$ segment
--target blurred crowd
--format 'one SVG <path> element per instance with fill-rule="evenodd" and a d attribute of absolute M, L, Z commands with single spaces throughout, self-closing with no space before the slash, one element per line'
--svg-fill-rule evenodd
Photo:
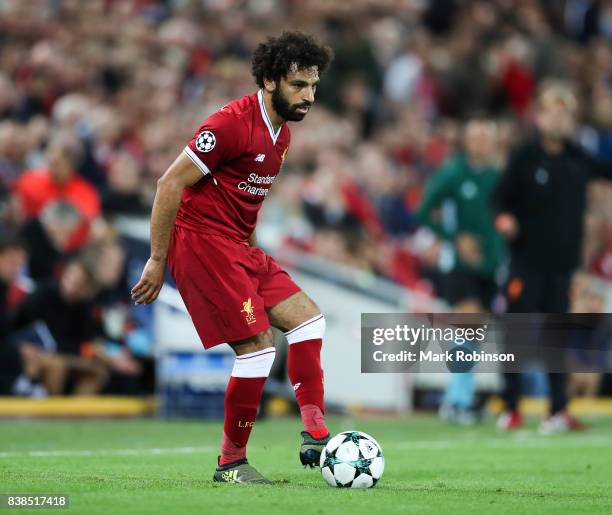
<path fill-rule="evenodd" d="M 134 351 L 144 336 L 131 314 L 125 249 L 113 222 L 120 216 L 148 217 L 158 179 L 191 137 L 200 122 L 221 106 L 256 89 L 250 73 L 250 54 L 258 42 L 286 27 L 312 33 L 335 50 L 334 64 L 321 83 L 315 107 L 303 123 L 292 125 L 292 144 L 284 167 L 263 209 L 261 242 L 271 247 L 287 245 L 383 276 L 427 295 L 441 296 L 446 247 L 418 214 L 425 186 L 449 160 L 472 148 L 487 167 L 502 174 L 511 148 L 534 131 L 534 107 L 538 88 L 549 80 L 561 81 L 574 91 L 579 103 L 577 138 L 595 157 L 612 162 L 612 0 L 203 0 L 0 0 L 0 223 L 5 240 L 0 247 L 0 279 L 6 292 L 2 330 L 19 336 L 19 353 L 13 357 L 30 378 L 43 378 L 46 390 L 86 392 L 141 387 L 151 359 Z M 612 186 L 596 181 L 590 186 L 582 267 L 585 272 L 612 281 Z M 466 132 L 466 123 L 486 120 L 486 134 Z M 71 358 L 55 364 L 46 349 L 54 349 Z M 50 302 L 66 311 L 63 325 L 49 309 Z M 45 335 L 31 329 L 35 320 L 47 322 Z"/>

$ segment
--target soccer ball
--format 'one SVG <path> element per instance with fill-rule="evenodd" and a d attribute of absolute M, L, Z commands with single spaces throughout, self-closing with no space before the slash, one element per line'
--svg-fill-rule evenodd
<path fill-rule="evenodd" d="M 381 448 L 374 438 L 365 433 L 357 431 L 345 431 L 331 438 L 322 452 L 320 459 L 320 465 L 322 476 L 330 486 L 352 488 L 368 488 L 374 486 L 383 475 L 384 467 L 384 458 Z"/>

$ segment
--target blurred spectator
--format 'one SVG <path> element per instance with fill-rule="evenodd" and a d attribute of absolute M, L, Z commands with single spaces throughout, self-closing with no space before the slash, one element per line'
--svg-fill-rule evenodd
<path fill-rule="evenodd" d="M 59 279 L 41 285 L 17 307 L 11 317 L 11 326 L 13 330 L 22 329 L 36 322 L 44 322 L 49 332 L 50 337 L 47 345 L 54 348 L 40 348 L 35 358 L 28 365 L 30 377 L 41 380 L 50 395 L 61 395 L 65 391 L 69 378 L 74 384 L 74 394 L 92 394 L 100 392 L 107 379 L 107 372 L 105 368 L 91 359 L 83 356 L 83 345 L 99 336 L 98 327 L 92 315 L 92 302 L 97 290 L 94 272 L 84 260 L 73 260 L 67 266 Z"/>
<path fill-rule="evenodd" d="M 21 230 L 21 235 L 27 245 L 29 253 L 28 268 L 28 274 L 35 281 L 43 281 L 58 277 L 65 260 L 72 254 L 70 246 L 75 234 L 81 223 L 81 218 L 77 210 L 72 204 L 62 201 L 54 201 L 47 204 L 38 216 L 26 221 Z"/>
<path fill-rule="evenodd" d="M 15 183 L 14 190 L 18 213 L 27 220 L 37 216 L 47 204 L 55 200 L 63 200 L 72 204 L 77 208 L 82 218 L 80 226 L 72 235 L 66 246 L 66 250 L 76 250 L 84 246 L 88 240 L 89 223 L 101 213 L 99 195 L 91 184 L 77 175 L 75 169 L 76 156 L 78 143 L 71 138 L 58 137 L 50 142 L 46 155 L 49 168 L 25 171 Z"/>
<path fill-rule="evenodd" d="M 75 173 L 75 164 L 77 159 L 78 143 L 70 138 L 57 137 L 57 139 L 51 141 L 46 155 L 48 167 L 43 169 L 25 171 L 16 182 L 14 190 L 25 218 L 31 218 L 37 216 L 46 205 L 53 200 L 62 199 L 75 205 L 86 220 L 92 220 L 100 214 L 100 203 L 98 194 L 90 184 Z"/>

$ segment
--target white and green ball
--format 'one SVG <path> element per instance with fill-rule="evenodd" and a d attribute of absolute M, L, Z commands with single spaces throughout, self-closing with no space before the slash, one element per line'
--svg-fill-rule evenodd
<path fill-rule="evenodd" d="M 374 486 L 382 477 L 384 470 L 384 458 L 381 447 L 375 439 L 366 433 L 355 431 L 345 431 L 331 438 L 322 452 L 320 459 L 320 466 L 323 477 L 330 486 L 345 488 L 368 488 Z"/>

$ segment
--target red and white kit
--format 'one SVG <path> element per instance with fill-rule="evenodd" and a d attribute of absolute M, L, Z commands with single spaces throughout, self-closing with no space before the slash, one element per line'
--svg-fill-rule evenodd
<path fill-rule="evenodd" d="M 204 121 L 183 151 L 203 173 L 203 179 L 184 191 L 169 248 L 168 265 L 205 348 L 250 337 L 268 328 L 270 324 L 265 310 L 300 290 L 285 271 L 259 248 L 249 246 L 248 240 L 255 228 L 259 210 L 282 165 L 290 143 L 290 132 L 286 123 L 275 132 L 265 108 L 262 91 L 230 103 Z"/>

